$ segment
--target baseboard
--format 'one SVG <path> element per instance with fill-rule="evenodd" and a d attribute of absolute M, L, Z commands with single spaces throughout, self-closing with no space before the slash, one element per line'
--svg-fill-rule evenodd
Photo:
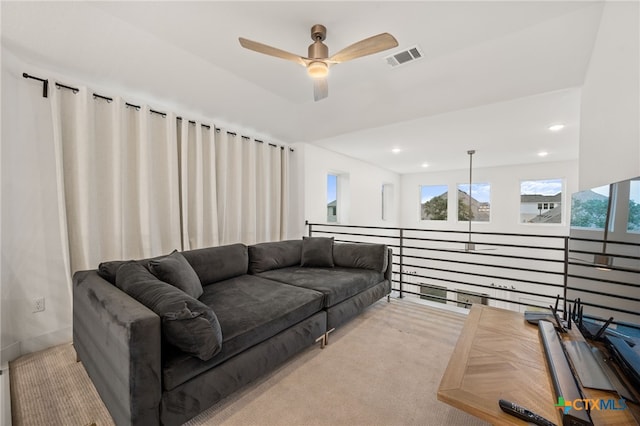
<path fill-rule="evenodd" d="M 8 363 L 0 364 L 0 426 L 11 426 L 12 423 L 11 410 L 10 387 Z"/>
<path fill-rule="evenodd" d="M 72 327 L 68 327 L 31 338 L 21 341 L 21 355 L 23 355 L 35 352 L 72 341 Z"/>
<path fill-rule="evenodd" d="M 12 361 L 23 355 L 39 351 L 62 344 L 72 342 L 72 327 L 67 327 L 17 342 L 16 342 L 0 350 L 0 363 L 7 363 Z"/>
<path fill-rule="evenodd" d="M 13 360 L 17 358 L 22 355 L 21 348 L 21 342 L 14 342 L 14 343 L 4 348 L 0 349 L 0 365 L 4 365 Z"/>

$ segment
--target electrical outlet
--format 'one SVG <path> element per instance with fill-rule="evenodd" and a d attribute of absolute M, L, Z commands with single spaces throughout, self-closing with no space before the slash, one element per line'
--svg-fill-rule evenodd
<path fill-rule="evenodd" d="M 32 313 L 41 312 L 45 310 L 45 299 L 46 298 L 42 297 L 41 298 L 37 298 L 33 300 Z"/>

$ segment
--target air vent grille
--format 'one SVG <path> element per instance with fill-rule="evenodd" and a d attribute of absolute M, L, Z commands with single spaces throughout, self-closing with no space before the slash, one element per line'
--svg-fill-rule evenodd
<path fill-rule="evenodd" d="M 420 48 L 416 45 L 405 50 L 395 53 L 384 58 L 391 67 L 395 67 L 409 63 L 417 60 L 423 58 L 423 54 Z"/>

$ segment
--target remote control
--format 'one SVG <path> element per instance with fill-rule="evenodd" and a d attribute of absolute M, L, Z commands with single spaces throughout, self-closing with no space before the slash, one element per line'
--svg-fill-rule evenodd
<path fill-rule="evenodd" d="M 526 409 L 514 403 L 504 400 L 500 399 L 499 402 L 500 407 L 504 412 L 519 418 L 523 420 L 534 424 L 540 426 L 556 426 L 554 423 L 541 416 Z"/>

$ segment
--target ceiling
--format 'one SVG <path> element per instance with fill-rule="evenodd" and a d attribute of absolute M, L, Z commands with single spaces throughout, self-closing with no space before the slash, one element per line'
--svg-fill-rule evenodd
<path fill-rule="evenodd" d="M 407 173 L 466 168 L 468 148 L 477 150 L 474 162 L 478 167 L 578 159 L 580 93 L 600 22 L 602 2 L 583 1 L 515 1 L 299 2 L 2 2 L 2 43 L 24 60 L 69 78 L 69 83 L 83 82 L 108 94 L 121 94 L 213 121 L 218 125 L 239 129 L 248 134 L 286 143 L 308 142 L 401 173 Z M 389 31 L 399 42 L 398 48 L 331 67 L 328 98 L 314 103 L 312 84 L 304 69 L 293 63 L 242 49 L 237 41 L 240 36 L 304 56 L 310 42 L 310 27 L 318 22 L 326 26 L 330 54 L 371 35 Z M 391 69 L 383 57 L 414 45 L 420 46 L 425 58 Z M 548 125 L 562 122 L 566 127 L 558 133 L 549 132 Z M 550 154 L 543 158 L 537 155 L 540 150 Z"/>

